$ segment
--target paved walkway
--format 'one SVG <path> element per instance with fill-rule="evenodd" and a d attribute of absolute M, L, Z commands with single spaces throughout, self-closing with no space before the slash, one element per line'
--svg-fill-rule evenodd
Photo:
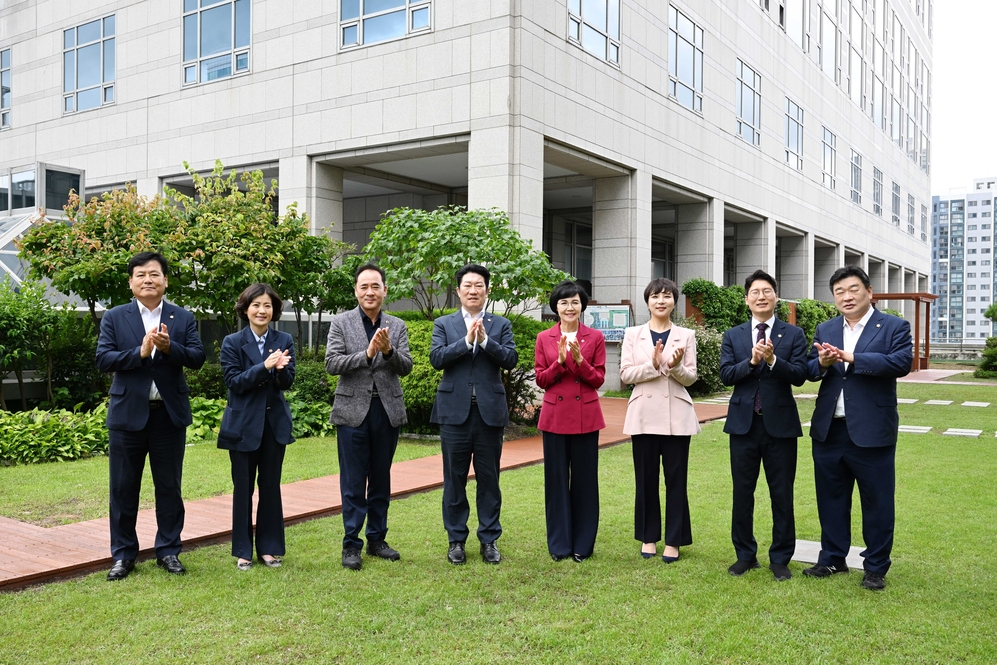
<path fill-rule="evenodd" d="M 75 576 L 111 567 L 108 522 L 106 518 L 48 528 L 0 517 L 0 592 L 21 588 L 29 585 Z M 333 515 L 342 510 L 338 475 L 334 475 L 282 485 L 282 501 L 287 524 Z M 229 541 L 231 533 L 231 495 L 186 502 L 185 525 L 182 536 L 185 547 Z M 442 454 L 393 464 L 392 470 L 392 496 L 396 498 L 442 487 Z M 542 437 L 532 437 L 505 443 L 500 468 L 507 470 L 543 462 Z M 622 431 L 627 403 L 624 399 L 602 398 L 601 402 L 607 426 L 600 434 L 600 447 L 630 440 Z M 154 509 L 139 512 L 137 530 L 139 539 L 144 545 L 139 556 L 140 560 L 152 558 L 156 526 Z M 696 403 L 696 410 L 701 422 L 726 417 L 727 405 Z"/>

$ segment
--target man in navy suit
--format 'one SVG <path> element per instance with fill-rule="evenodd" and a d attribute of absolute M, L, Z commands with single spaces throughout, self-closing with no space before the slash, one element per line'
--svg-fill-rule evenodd
<path fill-rule="evenodd" d="M 731 474 L 733 482 L 732 540 L 738 560 L 727 569 L 731 575 L 740 576 L 752 569 L 760 567 L 756 557 L 757 544 L 753 534 L 754 495 L 760 468 L 763 463 L 769 490 L 773 517 L 772 542 L 769 551 L 770 570 L 777 581 L 786 581 L 793 577 L 788 566 L 796 545 L 793 493 L 797 463 L 797 443 L 802 431 L 792 387 L 803 385 L 807 377 L 807 343 L 802 330 L 777 319 L 775 315 L 778 293 L 776 279 L 759 269 L 745 280 L 745 301 L 751 313 L 751 320 L 725 332 L 722 343 L 720 376 L 724 384 L 734 386 L 724 430 L 730 437 Z"/>
<path fill-rule="evenodd" d="M 114 563 L 106 578 L 111 581 L 123 579 L 132 571 L 140 548 L 135 529 L 143 469 L 148 455 L 155 489 L 157 526 L 155 545 L 158 566 L 173 574 L 185 574 L 185 569 L 179 559 L 184 512 L 181 490 L 181 479 L 187 426 L 193 421 L 183 367 L 200 368 L 206 360 L 193 314 L 164 300 L 168 263 L 160 253 L 142 252 L 128 262 L 129 283 L 136 300 L 106 311 L 102 319 L 96 355 L 98 369 L 114 373 L 108 406 L 111 552 Z"/>
<path fill-rule="evenodd" d="M 457 290 L 462 306 L 458 312 L 436 319 L 431 343 L 430 362 L 434 368 L 443 370 L 431 416 L 431 422 L 440 424 L 444 469 L 443 518 L 450 542 L 447 556 L 450 563 L 460 565 L 466 562 L 465 543 L 468 533 L 469 504 L 466 493 L 468 473 L 473 458 L 477 487 L 478 538 L 484 563 L 497 564 L 501 559 L 496 542 L 502 531 L 499 519 L 501 506 L 499 475 L 504 428 L 508 423 L 508 409 L 500 370 L 515 368 L 518 358 L 509 319 L 485 312 L 490 274 L 484 266 L 469 264 L 456 273 Z"/>
<path fill-rule="evenodd" d="M 806 576 L 821 578 L 848 571 L 845 559 L 851 546 L 851 497 L 857 481 L 861 503 L 865 546 L 863 587 L 872 590 L 884 589 L 893 542 L 895 513 L 895 456 L 899 420 L 895 380 L 910 373 L 913 358 L 910 325 L 903 319 L 883 314 L 873 307 L 871 281 L 864 270 L 853 265 L 838 269 L 829 280 L 836 307 L 842 315 L 817 326 L 808 362 L 810 378 L 821 383 L 811 424 L 817 505 L 822 530 L 820 554 L 816 565 L 803 571 Z"/>

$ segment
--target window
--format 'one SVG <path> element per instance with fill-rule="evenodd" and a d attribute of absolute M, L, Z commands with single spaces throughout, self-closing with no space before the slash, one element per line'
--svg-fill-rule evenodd
<path fill-rule="evenodd" d="M 982 236 L 980 240 L 986 242 L 991 240 L 990 236 Z"/>
<path fill-rule="evenodd" d="M 859 52 L 854 47 L 849 50 L 849 86 L 850 96 L 853 102 L 860 106 L 860 108 L 864 108 L 863 81 L 864 62 Z"/>
<path fill-rule="evenodd" d="M 620 39 L 620 0 L 569 0 L 569 40 L 581 46 L 584 50 L 601 59 L 619 65 Z M 425 26 L 420 22 L 420 29 L 428 29 L 429 5 L 422 0 L 409 3 L 420 7 L 412 10 L 414 17 L 416 12 L 425 12 Z M 394 4 L 405 5 L 403 0 L 363 0 L 367 5 L 380 4 Z M 343 0 L 344 6 L 351 0 Z"/>
<path fill-rule="evenodd" d="M 6 128 L 10 127 L 11 89 L 11 53 L 10 49 L 0 51 L 0 129 Z"/>
<path fill-rule="evenodd" d="M 928 220 L 927 206 L 922 203 L 920 213 L 921 211 L 921 217 L 920 221 L 921 227 L 921 240 L 926 242 L 927 238 Z"/>
<path fill-rule="evenodd" d="M 970 200 L 967 205 L 970 207 L 974 207 L 978 205 L 978 201 L 974 200 Z"/>
<path fill-rule="evenodd" d="M 915 232 L 915 222 L 916 206 L 914 196 L 909 194 L 908 197 L 908 233 L 913 236 Z"/>
<path fill-rule="evenodd" d="M 738 78 L 736 94 L 738 135 L 743 139 L 753 145 L 760 145 L 760 95 L 761 77 L 750 67 L 738 59 L 737 64 L 737 74 Z"/>
<path fill-rule="evenodd" d="M 980 216 L 984 218 L 992 216 L 991 215 L 991 213 L 989 212 L 982 212 Z"/>
<path fill-rule="evenodd" d="M 11 177 L 11 204 L 10 208 L 13 210 L 34 208 L 36 204 L 35 188 L 36 178 L 34 170 L 13 173 Z"/>
<path fill-rule="evenodd" d="M 835 177 L 836 173 L 835 169 L 836 155 L 836 136 L 824 126 L 822 143 L 823 147 L 822 157 L 823 179 L 823 184 L 830 189 L 835 189 Z"/>
<path fill-rule="evenodd" d="M 236 73 L 249 72 L 250 65 L 251 18 L 250 14 L 251 0 L 184 0 L 183 33 L 183 81 L 184 85 L 210 82 L 229 77 Z"/>
<path fill-rule="evenodd" d="M 787 97 L 786 102 L 786 162 L 798 170 L 803 170 L 803 110 Z"/>
<path fill-rule="evenodd" d="M 899 228 L 900 224 L 901 204 L 900 187 L 898 183 L 894 182 L 892 186 L 892 223 Z"/>
<path fill-rule="evenodd" d="M 862 159 L 860 155 L 853 150 L 851 164 L 851 199 L 853 203 L 861 204 L 862 178 Z"/>
<path fill-rule="evenodd" d="M 786 19 L 786 30 L 789 35 L 797 45 L 801 47 L 804 51 L 808 50 L 807 45 L 808 11 L 807 0 L 787 0 L 785 9 Z"/>
<path fill-rule="evenodd" d="M 111 15 L 64 31 L 64 52 L 63 56 L 64 72 L 64 113 L 89 110 L 114 101 L 115 61 L 115 16 Z"/>
<path fill-rule="evenodd" d="M 827 13 L 821 12 L 821 43 L 819 49 L 819 57 L 822 69 L 829 76 L 836 82 L 838 81 L 837 74 L 837 29 L 831 18 Z"/>
<path fill-rule="evenodd" d="M 969 212 L 968 217 L 972 219 L 977 217 L 977 213 L 970 213 Z"/>
<path fill-rule="evenodd" d="M 973 224 L 969 224 L 971 225 L 967 225 L 967 230 L 977 230 L 977 225 Z"/>
<path fill-rule="evenodd" d="M 873 212 L 878 216 L 882 216 L 883 192 L 883 173 L 878 169 L 874 167 L 873 176 Z"/>
<path fill-rule="evenodd" d="M 697 112 L 702 112 L 703 70 L 703 30 L 695 24 L 673 6 L 669 8 L 669 34 L 670 38 L 669 49 L 669 95 L 685 106 Z"/>

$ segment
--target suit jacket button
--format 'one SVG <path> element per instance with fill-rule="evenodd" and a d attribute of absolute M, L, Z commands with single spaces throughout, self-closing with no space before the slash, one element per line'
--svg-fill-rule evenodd
<path fill-rule="evenodd" d="M 558 400 L 560 401 L 563 400 L 563 396 L 558 396 Z"/>
<path fill-rule="evenodd" d="M 580 396 L 577 396 L 575 397 L 576 401 L 580 401 Z"/>
<path fill-rule="evenodd" d="M 576 378 L 574 382 L 577 384 L 580 383 L 580 380 Z"/>

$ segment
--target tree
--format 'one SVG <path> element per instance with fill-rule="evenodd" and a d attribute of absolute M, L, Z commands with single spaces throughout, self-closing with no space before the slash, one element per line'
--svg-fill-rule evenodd
<path fill-rule="evenodd" d="M 12 371 L 17 379 L 22 410 L 28 409 L 24 385 L 24 372 L 33 361 L 44 368 L 47 380 L 48 398 L 52 401 L 51 368 L 52 341 L 58 329 L 58 312 L 47 299 L 44 284 L 27 281 L 16 287 L 8 278 L 0 284 L 0 380 Z M 0 407 L 6 410 L 7 406 L 0 389 Z"/>
<path fill-rule="evenodd" d="M 138 195 L 134 186 L 129 183 L 124 190 L 111 191 L 84 204 L 76 193 L 71 193 L 69 203 L 65 208 L 66 220 L 44 220 L 33 226 L 18 243 L 21 258 L 28 262 L 30 277 L 48 278 L 56 290 L 67 295 L 74 294 L 87 303 L 92 320 L 97 323 L 96 307 L 98 303 L 114 306 L 128 302 L 132 295 L 125 277 L 127 262 L 135 254 L 142 251 L 153 251 L 160 246 L 163 238 L 176 224 L 174 209 L 158 196 L 151 199 Z"/>
<path fill-rule="evenodd" d="M 468 263 L 484 264 L 492 274 L 489 299 L 492 304 L 502 303 L 505 316 L 517 309 L 527 310 L 538 307 L 557 283 L 570 276 L 551 265 L 547 256 L 522 237 L 511 225 L 506 214 L 496 209 L 469 211 L 456 205 L 429 211 L 407 208 L 397 208 L 384 213 L 364 250 L 365 256 L 387 272 L 389 284 L 388 294 L 391 301 L 409 298 L 427 319 L 433 319 L 454 301 L 454 275 L 459 268 Z"/>

